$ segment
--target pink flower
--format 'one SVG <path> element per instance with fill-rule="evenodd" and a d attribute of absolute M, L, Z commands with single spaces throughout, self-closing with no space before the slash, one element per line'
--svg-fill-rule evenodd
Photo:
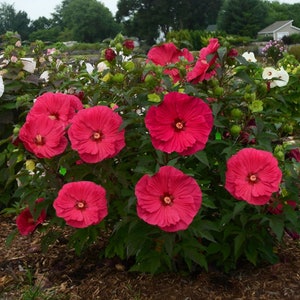
<path fill-rule="evenodd" d="M 64 185 L 59 192 L 57 197 L 54 201 L 53 205 L 56 211 L 57 216 L 63 218 L 66 222 L 69 225 L 76 228 L 83 228 L 100 223 L 108 214 L 107 206 L 106 193 L 105 189 L 101 186 L 89 181 L 81 181 L 79 182 L 72 182 Z"/>
<path fill-rule="evenodd" d="M 72 119 L 72 123 L 68 131 L 68 133 L 71 143 L 72 148 L 78 152 L 81 159 L 87 163 L 96 163 L 101 161 L 104 159 L 113 157 L 118 154 L 125 145 L 125 131 L 119 129 L 122 123 L 122 118 L 115 112 L 111 109 L 105 106 L 96 106 L 79 111 L 77 115 Z"/>
<path fill-rule="evenodd" d="M 278 163 L 275 157 L 269 152 L 252 148 L 244 148 L 230 158 L 227 162 L 227 166 L 225 187 L 229 193 L 239 200 L 244 200 L 250 204 L 259 205 L 264 205 L 270 200 L 272 193 L 277 192 L 282 178 L 282 173 L 278 166 Z"/>
<path fill-rule="evenodd" d="M 31 118 L 25 122 L 25 123 L 21 128 L 19 133 L 19 137 L 22 142 L 27 150 L 35 154 L 39 158 L 51 158 L 60 154 L 63 153 L 67 146 L 68 142 L 66 137 L 64 136 L 65 132 L 64 126 L 60 123 L 54 122 L 49 118 L 45 118 L 44 116 L 38 116 L 37 114 L 36 118 Z"/>
<path fill-rule="evenodd" d="M 157 106 L 152 106 L 147 113 L 145 119 L 146 126 L 150 134 L 153 146 L 157 149 L 168 153 L 175 152 L 181 155 L 191 155 L 205 147 L 207 141 L 213 125 L 213 118 L 211 110 L 207 104 L 202 99 L 176 92 L 171 92 L 166 95 L 161 103 Z"/>
<path fill-rule="evenodd" d="M 199 53 L 199 57 L 194 67 L 191 71 L 188 72 L 187 77 L 187 81 L 194 83 L 194 84 L 207 80 L 216 75 L 216 70 L 215 70 L 218 66 L 216 62 L 218 55 L 217 56 L 217 51 L 220 45 L 219 44 L 218 39 L 214 38 L 211 38 L 208 46 L 201 49 Z"/>
<path fill-rule="evenodd" d="M 27 116 L 26 120 L 35 119 L 39 116 L 47 117 L 51 120 L 61 122 L 64 126 L 68 125 L 70 121 L 79 110 L 83 109 L 83 106 L 79 98 L 74 95 L 70 95 L 61 93 L 54 93 L 48 92 L 38 97 L 35 102 L 28 115 Z"/>
<path fill-rule="evenodd" d="M 159 170 L 154 176 L 144 175 L 137 183 L 135 189 L 135 194 L 137 198 L 137 213 L 140 218 L 149 224 L 157 226 L 163 230 L 169 232 L 173 232 L 187 229 L 200 209 L 202 201 L 202 192 L 196 181 L 191 177 L 186 175 L 177 169 L 171 166 L 163 166 Z"/>
<path fill-rule="evenodd" d="M 29 209 L 30 208 L 26 208 L 17 216 L 16 221 L 17 227 L 21 235 L 28 235 L 34 231 L 37 227 L 38 225 L 43 223 L 46 218 L 46 211 L 42 210 L 40 214 L 36 220 L 34 220 L 34 219 Z M 43 201 L 43 198 L 39 198 L 36 202 L 39 202 Z"/>
<path fill-rule="evenodd" d="M 149 51 L 147 55 L 149 60 L 153 62 L 154 64 L 162 66 L 166 66 L 180 62 L 181 59 L 184 58 L 189 62 L 193 62 L 194 58 L 191 52 L 190 52 L 185 48 L 181 50 L 176 47 L 173 43 L 167 43 L 157 46 L 155 46 L 151 49 Z M 180 77 L 179 70 L 173 67 L 168 69 L 164 70 L 164 74 L 170 75 L 173 78 L 174 82 L 180 81 Z"/>

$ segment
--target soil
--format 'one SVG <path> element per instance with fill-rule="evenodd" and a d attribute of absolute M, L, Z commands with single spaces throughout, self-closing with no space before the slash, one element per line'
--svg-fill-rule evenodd
<path fill-rule="evenodd" d="M 228 299 L 232 300 L 251 299 L 300 299 L 300 241 L 286 237 L 287 241 L 282 249 L 278 250 L 281 260 L 279 264 L 260 267 L 255 267 L 251 265 L 245 265 L 228 274 L 213 270 L 196 274 L 182 275 L 175 273 L 161 274 L 153 276 L 146 274 L 134 273 L 126 271 L 126 266 L 117 260 L 99 259 L 96 253 L 97 245 L 82 257 L 78 257 L 74 252 L 67 247 L 66 241 L 62 240 L 58 241 L 45 253 L 41 253 L 40 240 L 41 233 L 37 231 L 26 237 L 17 235 L 9 247 L 5 246 L 6 237 L 16 228 L 13 218 L 1 215 L 0 220 L 1 224 L 0 241 L 0 300 L 35 299 L 49 299 L 92 300 L 96 299 L 109 300 L 159 300 L 163 299 L 170 300 L 207 300 L 212 299 L 217 300 Z"/>

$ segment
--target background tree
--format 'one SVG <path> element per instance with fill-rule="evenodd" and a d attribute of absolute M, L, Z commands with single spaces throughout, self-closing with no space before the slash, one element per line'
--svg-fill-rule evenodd
<path fill-rule="evenodd" d="M 267 7 L 267 11 L 268 11 L 266 18 L 267 25 L 275 22 L 279 20 L 293 20 L 293 25 L 299 27 L 300 27 L 300 3 L 290 4 L 286 4 L 284 3 L 282 4 L 277 1 L 271 2 L 266 1 L 265 3 Z"/>
<path fill-rule="evenodd" d="M 55 16 L 63 28 L 64 31 L 62 35 L 70 40 L 74 40 L 82 42 L 95 42 L 106 38 L 115 36 L 121 29 L 119 24 L 117 24 L 108 8 L 101 3 L 95 0 L 64 0 L 61 6 L 57 7 L 57 10 Z"/>
<path fill-rule="evenodd" d="M 214 1 L 208 0 L 129 0 L 119 0 L 118 5 L 118 10 L 116 16 L 117 21 L 124 25 L 125 34 L 136 36 L 143 40 L 145 40 L 148 45 L 152 45 L 160 35 L 162 32 L 165 36 L 170 30 L 193 29 L 205 29 L 207 25 L 216 23 L 217 16 L 223 0 L 218 0 Z"/>
<path fill-rule="evenodd" d="M 233 34 L 245 36 L 256 37 L 258 31 L 268 25 L 266 20 L 267 12 L 267 7 L 264 1 L 257 0 L 225 0 L 223 5 L 219 13 L 218 20 L 218 29 L 226 32 L 230 34 Z"/>
<path fill-rule="evenodd" d="M 24 40 L 28 39 L 30 32 L 29 23 L 30 25 L 30 20 L 28 17 L 27 13 L 23 11 L 16 11 L 13 5 L 8 4 L 4 2 L 0 4 L 0 34 L 3 34 L 8 31 L 18 32 L 21 36 L 22 39 Z"/>
<path fill-rule="evenodd" d="M 49 41 L 55 42 L 61 31 L 61 27 L 57 24 L 53 18 L 39 17 L 39 18 L 33 21 L 30 26 L 31 32 L 29 36 L 29 40 L 32 41 L 36 40 Z"/>

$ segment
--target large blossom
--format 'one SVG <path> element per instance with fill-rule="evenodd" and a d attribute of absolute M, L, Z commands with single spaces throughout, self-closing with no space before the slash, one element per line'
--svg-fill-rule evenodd
<path fill-rule="evenodd" d="M 283 67 L 282 67 L 278 70 L 277 70 L 272 67 L 265 67 L 262 74 L 262 78 L 268 80 L 270 84 L 270 88 L 273 88 L 277 86 L 280 87 L 286 86 L 288 84 L 289 78 L 289 74 L 285 71 Z"/>
<path fill-rule="evenodd" d="M 28 235 L 34 231 L 36 229 L 38 225 L 43 223 L 45 221 L 46 217 L 46 211 L 43 209 L 37 219 L 35 220 L 32 215 L 29 208 L 28 207 L 21 211 L 21 213 L 17 216 L 16 221 L 17 227 L 21 235 Z M 41 198 L 40 198 L 36 200 L 37 203 L 42 201 L 45 199 Z"/>
<path fill-rule="evenodd" d="M 188 227 L 199 210 L 202 202 L 202 192 L 196 181 L 191 177 L 186 175 L 177 169 L 171 166 L 163 166 L 159 170 L 154 176 L 144 175 L 137 183 L 135 189 L 135 194 L 137 198 L 137 213 L 140 218 L 149 224 L 156 225 L 166 232 L 173 232 L 187 229 Z"/>
<path fill-rule="evenodd" d="M 181 93 L 175 92 L 171 92 L 165 96 L 163 102 L 156 106 L 152 106 L 147 113 L 145 119 L 146 126 L 149 131 L 151 137 L 152 143 L 155 148 L 168 153 L 175 152 L 181 155 L 190 155 L 204 148 L 213 125 L 213 118 L 211 110 L 205 102 L 199 98 L 194 97 Z"/>
<path fill-rule="evenodd" d="M 149 60 L 153 62 L 154 64 L 168 67 L 168 65 L 178 63 L 183 58 L 187 60 L 189 62 L 193 62 L 194 58 L 191 52 L 189 52 L 187 48 L 181 49 L 183 50 L 177 48 L 173 43 L 166 43 L 161 45 L 155 46 L 149 50 L 148 54 L 147 55 Z M 171 76 L 172 77 L 174 82 L 176 82 L 180 80 L 180 74 L 178 69 L 173 67 L 164 70 L 164 73 Z"/>
<path fill-rule="evenodd" d="M 26 121 L 24 125 L 20 128 L 19 137 L 22 142 L 27 150 L 33 153 L 40 158 L 51 158 L 60 154 L 63 153 L 68 143 L 67 138 L 63 135 L 65 135 L 65 130 L 62 124 L 57 122 L 53 122 L 50 118 L 46 118 L 42 116 L 38 116 L 34 119 L 32 118 Z"/>
<path fill-rule="evenodd" d="M 77 228 L 83 228 L 100 223 L 108 214 L 107 206 L 106 193 L 105 189 L 101 186 L 89 181 L 81 181 L 79 182 L 73 182 L 65 184 L 59 192 L 57 197 L 54 201 L 53 205 L 56 211 L 57 216 L 65 219 L 66 223 L 71 226 Z"/>
<path fill-rule="evenodd" d="M 73 118 L 72 123 L 68 131 L 68 133 L 71 143 L 72 148 L 78 152 L 80 157 L 84 162 L 91 163 L 96 163 L 101 161 L 104 159 L 113 157 L 118 154 L 125 145 L 124 130 L 119 130 L 122 123 L 122 119 L 116 112 L 105 106 L 96 106 L 79 111 L 77 115 Z"/>
<path fill-rule="evenodd" d="M 38 116 L 43 116 L 55 121 L 61 122 L 64 126 L 68 125 L 70 121 L 79 110 L 83 109 L 83 105 L 77 96 L 60 93 L 54 93 L 48 92 L 38 97 L 35 102 L 32 108 L 27 116 L 27 120 L 34 119 Z"/>
<path fill-rule="evenodd" d="M 187 73 L 187 80 L 195 84 L 204 81 L 202 80 L 207 80 L 216 75 L 216 69 L 218 66 L 218 64 L 216 64 L 217 57 L 217 51 L 220 45 L 217 38 L 211 38 L 207 47 L 202 48 L 199 52 L 199 56 L 197 61 L 193 69 Z"/>
<path fill-rule="evenodd" d="M 228 160 L 227 165 L 225 188 L 237 199 L 246 201 L 250 204 L 259 205 L 264 205 L 270 200 L 272 193 L 277 192 L 282 178 L 282 173 L 278 166 L 278 163 L 275 157 L 269 152 L 252 148 L 244 148 L 234 155 Z"/>

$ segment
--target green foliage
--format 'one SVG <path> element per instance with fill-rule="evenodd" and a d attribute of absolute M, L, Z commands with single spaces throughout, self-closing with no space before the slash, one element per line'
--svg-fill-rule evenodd
<path fill-rule="evenodd" d="M 29 26 L 30 20 L 28 17 L 27 13 L 23 11 L 16 11 L 13 5 L 5 3 L 6 2 L 1 2 L 0 5 L 0 35 L 4 34 L 8 31 L 15 31 L 19 33 L 24 39 L 27 39 L 29 35 L 30 31 Z"/>
<path fill-rule="evenodd" d="M 204 30 L 189 30 L 185 29 L 185 30 L 174 31 L 169 32 L 166 37 L 166 41 L 173 42 L 177 47 L 182 48 L 187 48 L 196 51 L 201 48 L 205 46 L 210 38 L 215 37 L 222 41 L 222 42 L 232 46 L 239 46 L 248 45 L 252 40 L 251 38 L 243 36 L 229 35 L 221 31 L 211 32 Z"/>
<path fill-rule="evenodd" d="M 69 246 L 79 255 L 101 239 L 103 247 L 97 254 L 111 258 L 116 256 L 128 262 L 130 271 L 157 273 L 168 271 L 194 272 L 200 269 L 208 270 L 212 265 L 228 272 L 245 260 L 255 265 L 277 262 L 276 247 L 281 244 L 285 230 L 300 232 L 299 211 L 286 204 L 291 199 L 299 205 L 299 162 L 289 156 L 291 150 L 299 149 L 300 94 L 299 79 L 300 74 L 299 63 L 293 55 L 285 55 L 274 68 L 282 66 L 290 73 L 287 86 L 270 88 L 261 76 L 265 65 L 249 62 L 242 56 L 229 56 L 232 46 L 229 39 L 220 39 L 222 45 L 217 52 L 218 68 L 215 76 L 197 84 L 191 84 L 183 80 L 175 84 L 164 72 L 169 66 L 158 66 L 146 61 L 146 54 L 136 48 L 130 51 L 123 46 L 125 37 L 119 34 L 113 39 L 108 39 L 98 48 L 100 56 L 93 70 L 89 72 L 86 67 L 88 62 L 81 59 L 71 58 L 59 50 L 47 55 L 47 47 L 40 41 L 25 46 L 16 46 L 17 37 L 12 33 L 7 33 L 4 46 L 4 59 L 8 60 L 3 69 L 4 93 L 0 100 L 0 113 L 11 117 L 1 133 L 0 154 L 1 207 L 7 214 L 18 213 L 22 207 L 29 206 L 35 216 L 44 208 L 47 212 L 47 223 L 42 226 L 43 233 L 42 248 L 45 252 L 66 228 L 65 220 L 56 217 L 53 202 L 63 185 L 70 182 L 86 180 L 101 184 L 107 192 L 109 214 L 101 224 L 82 229 L 74 229 L 68 239 Z M 77 164 L 78 154 L 69 147 L 60 155 L 51 159 L 38 158 L 26 150 L 21 143 L 16 143 L 19 129 L 24 124 L 27 113 L 32 106 L 35 98 L 47 91 L 57 91 L 80 95 L 85 108 L 100 105 L 115 107 L 122 117 L 125 130 L 126 146 L 118 155 L 95 164 Z M 174 166 L 195 179 L 203 192 L 201 209 L 187 230 L 170 233 L 166 232 L 139 219 L 136 210 L 135 185 L 144 174 L 153 174 L 162 166 Z M 178 91 L 203 99 L 211 108 L 214 118 L 214 126 L 204 150 L 189 156 L 180 156 L 175 153 L 166 154 L 153 147 L 144 122 L 145 115 L 151 105 L 157 105 L 167 92 Z M 227 160 L 239 150 L 246 147 L 253 147 L 271 152 L 277 157 L 283 176 L 279 193 L 272 196 L 273 202 L 258 207 L 233 198 L 224 187 Z M 23 57 L 34 57 L 37 65 L 33 73 L 26 72 L 19 60 Z M 109 47 L 116 51 L 116 59 L 107 62 L 104 52 Z M 272 214 L 269 209 L 279 201 L 283 206 L 282 214 Z M 184 60 L 174 64 L 185 77 L 187 70 Z M 187 45 L 181 39 L 189 38 L 189 32 L 179 32 L 180 45 Z M 200 35 L 201 45 L 205 46 L 210 35 Z M 34 211 L 35 201 L 39 196 L 45 199 Z M 44 80 L 39 77 L 46 69 L 50 79 Z M 96 65 L 101 62 L 106 68 L 98 70 Z M 17 61 L 11 62 L 11 56 L 18 57 Z M 239 132 L 231 132 L 231 128 L 238 128 Z"/>
<path fill-rule="evenodd" d="M 116 35 L 120 30 L 120 26 L 115 22 L 111 13 L 102 3 L 95 0 L 73 0 L 71 1 L 63 1 L 61 7 L 58 11 L 64 30 L 69 30 L 70 36 L 67 38 L 70 40 L 74 40 L 84 42 L 96 42 Z"/>
<path fill-rule="evenodd" d="M 173 30 L 202 30 L 211 24 L 215 24 L 222 1 L 219 0 L 215 1 L 204 0 L 200 1 L 193 0 L 179 1 L 169 1 L 171 0 L 156 1 L 142 0 L 144 1 L 122 0 L 118 2 L 118 10 L 116 16 L 117 21 L 124 25 L 125 34 L 129 36 L 136 36 L 141 40 L 145 40 L 150 47 L 160 36 L 163 32 L 164 37 Z"/>
<path fill-rule="evenodd" d="M 300 46 L 298 45 L 294 45 L 290 47 L 289 46 L 288 52 L 289 54 L 294 55 L 297 60 L 300 61 Z"/>
<path fill-rule="evenodd" d="M 243 36 L 256 37 L 258 31 L 266 26 L 266 22 L 265 17 L 267 13 L 267 8 L 264 2 L 257 0 L 250 0 L 246 1 L 240 0 L 225 0 L 218 17 L 218 29 L 226 32 L 230 34 L 240 35 Z"/>

